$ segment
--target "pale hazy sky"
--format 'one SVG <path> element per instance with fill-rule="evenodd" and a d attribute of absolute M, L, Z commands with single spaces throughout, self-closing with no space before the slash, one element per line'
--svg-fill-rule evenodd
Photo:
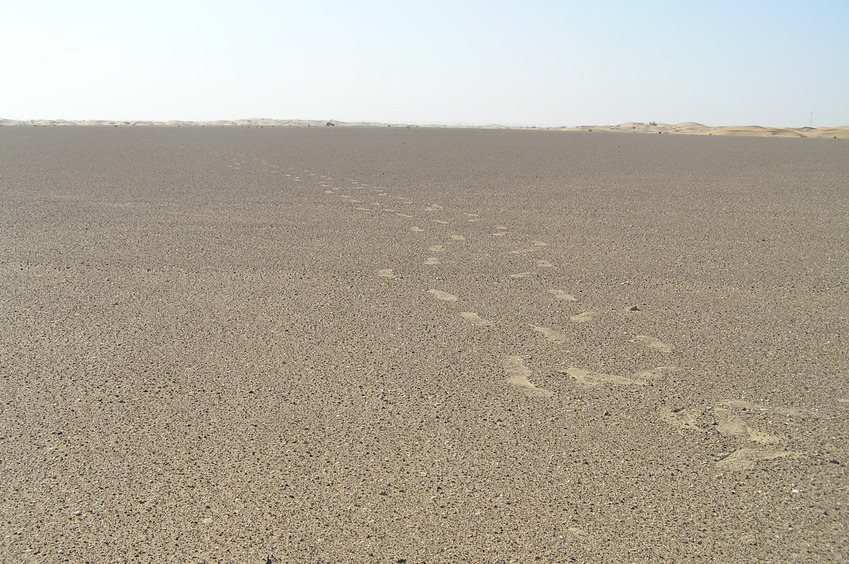
<path fill-rule="evenodd" d="M 614 124 L 628 121 L 697 122 L 713 125 L 807 126 L 812 112 L 814 126 L 849 125 L 849 0 L 580 1 L 300 1 L 184 1 L 0 0 L 0 118 L 21 119 L 210 120 L 254 117 L 409 123 L 538 125 Z"/>

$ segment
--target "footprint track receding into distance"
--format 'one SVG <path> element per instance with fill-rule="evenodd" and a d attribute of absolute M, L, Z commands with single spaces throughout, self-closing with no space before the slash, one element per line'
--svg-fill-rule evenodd
<path fill-rule="evenodd" d="M 668 373 L 674 371 L 675 367 L 665 366 L 639 371 L 628 377 L 594 371 L 572 366 L 562 372 L 583 386 L 613 385 L 618 386 L 646 386 L 647 382 L 661 378 Z M 508 383 L 523 390 L 527 395 L 550 397 L 554 392 L 535 386 L 531 381 L 532 371 L 525 364 L 522 356 L 511 356 L 502 361 Z M 550 269 L 556 266 L 538 255 L 549 245 L 540 239 L 518 244 L 523 246 L 507 252 L 513 255 L 536 255 L 528 257 L 536 269 Z M 539 333 L 550 343 L 559 344 L 567 342 L 569 337 L 556 329 L 528 324 L 535 332 Z M 749 431 L 748 426 L 729 416 L 723 429 L 737 437 L 744 433 L 748 437 L 759 436 Z M 477 312 L 457 312 L 464 320 L 475 327 L 488 328 L 497 325 L 490 320 L 482 318 Z M 657 339 L 637 334 L 633 340 L 660 352 L 671 352 L 671 347 Z M 381 202 L 370 200 L 376 196 L 361 192 L 361 198 L 374 206 L 373 212 L 390 212 L 400 217 L 410 219 L 413 215 L 389 208 L 383 208 Z M 436 300 L 447 302 L 459 302 L 459 297 L 446 291 L 431 288 L 426 291 Z M 556 288 L 548 290 L 554 299 L 570 302 L 579 302 L 575 295 Z M 586 323 L 600 314 L 594 311 L 584 311 L 569 318 L 574 323 Z M 507 226 L 495 225 L 492 235 L 498 237 L 513 234 Z M 527 271 L 510 274 L 510 278 L 518 279 L 536 276 L 541 272 Z M 392 269 L 380 269 L 377 276 L 388 279 L 398 278 Z M 461 231 L 448 234 L 453 242 L 466 242 L 467 238 Z M 335 193 L 351 203 L 360 202 L 349 194 L 338 194 L 339 188 L 334 187 L 327 192 Z M 446 249 L 446 244 L 431 244 L 427 249 L 432 253 L 443 253 Z M 430 204 L 422 207 L 427 212 L 439 212 L 445 208 L 438 204 Z M 439 219 L 440 213 L 434 213 L 430 221 L 439 225 L 451 225 L 449 221 Z M 426 265 L 439 265 L 442 261 L 436 256 L 429 256 L 424 259 Z M 479 214 L 463 212 L 468 221 L 482 220 Z M 353 190 L 363 190 L 367 186 L 352 179 Z M 420 227 L 420 223 L 408 228 L 413 232 L 424 232 L 429 230 Z M 408 205 L 416 206 L 415 200 L 394 196 Z M 685 426 L 697 424 L 682 416 L 677 416 L 677 420 L 685 420 Z M 378 196 L 392 196 L 381 190 Z M 417 222 L 428 221 L 420 218 Z"/>

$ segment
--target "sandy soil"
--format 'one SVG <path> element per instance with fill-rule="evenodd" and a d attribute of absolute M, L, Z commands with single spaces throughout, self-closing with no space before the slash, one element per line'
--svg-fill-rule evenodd
<path fill-rule="evenodd" d="M 378 128 L 5 128 L 0 130 L 2 441 L 0 445 L 2 562 L 530 562 L 789 562 L 835 562 L 848 560 L 849 373 L 849 145 L 842 141 L 724 137 Z"/>

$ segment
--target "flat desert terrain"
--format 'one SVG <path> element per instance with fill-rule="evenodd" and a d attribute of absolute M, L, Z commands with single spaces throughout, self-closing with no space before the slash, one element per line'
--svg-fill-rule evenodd
<path fill-rule="evenodd" d="M 579 132 L 330 127 L 320 128 L 4 127 L 0 131 L 0 437 L 0 559 L 4 562 L 807 562 L 846 562 L 849 555 L 849 141 L 693 135 L 620 135 Z"/>

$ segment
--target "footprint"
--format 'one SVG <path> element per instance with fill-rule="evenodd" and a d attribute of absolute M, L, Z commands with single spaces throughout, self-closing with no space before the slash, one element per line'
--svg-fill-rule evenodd
<path fill-rule="evenodd" d="M 480 214 L 468 213 L 465 212 L 462 214 L 470 218 L 476 218 L 480 217 Z"/>
<path fill-rule="evenodd" d="M 491 236 L 498 237 L 502 237 L 508 233 L 506 232 L 496 232 L 491 234 L 493 235 Z"/>
<path fill-rule="evenodd" d="M 459 241 L 466 241 L 466 237 L 459 235 L 452 234 L 451 237 L 452 240 Z"/>
<path fill-rule="evenodd" d="M 461 316 L 468 321 L 473 325 L 483 327 L 489 327 L 495 325 L 492 321 L 485 319 L 481 318 L 477 313 L 471 312 L 460 312 Z"/>
<path fill-rule="evenodd" d="M 422 232 L 425 230 L 417 226 L 415 226 L 410 228 L 410 231 L 415 232 Z"/>
<path fill-rule="evenodd" d="M 534 272 L 520 272 L 522 273 L 509 274 L 510 278 L 514 278 L 518 279 L 523 278 L 527 278 L 533 276 Z"/>
<path fill-rule="evenodd" d="M 425 260 L 424 264 L 427 265 L 437 265 L 441 264 L 441 262 L 439 258 L 435 257 L 429 257 Z"/>
<path fill-rule="evenodd" d="M 553 268 L 554 265 L 548 261 L 544 260 L 536 260 L 535 263 L 538 268 Z"/>
<path fill-rule="evenodd" d="M 568 340 L 567 336 L 552 329 L 535 325 L 529 324 L 529 325 L 533 330 L 543 334 L 546 339 L 552 342 L 557 343 L 562 343 Z"/>
<path fill-rule="evenodd" d="M 579 384 L 590 387 L 597 386 L 604 383 L 608 383 L 618 385 L 647 385 L 644 380 L 635 379 L 609 374 L 586 370 L 575 367 L 568 367 L 563 373 L 575 379 Z"/>
<path fill-rule="evenodd" d="M 448 225 L 449 223 L 448 221 L 442 220 L 431 220 L 435 223 L 444 225 Z"/>
<path fill-rule="evenodd" d="M 758 448 L 741 448 L 717 461 L 717 466 L 723 467 L 732 470 L 745 470 L 754 468 L 759 461 L 779 459 L 780 458 L 791 458 L 796 459 L 806 457 L 803 453 L 798 452 Z"/>
<path fill-rule="evenodd" d="M 425 208 L 425 210 L 428 211 L 434 211 L 438 210 L 443 209 L 443 207 L 437 204 L 433 204 Z"/>
<path fill-rule="evenodd" d="M 415 217 L 409 214 L 400 213 L 396 213 L 398 216 L 406 218 L 410 218 Z"/>
<path fill-rule="evenodd" d="M 548 244 L 549 243 L 537 240 L 530 241 L 534 246 L 541 247 L 547 246 Z"/>
<path fill-rule="evenodd" d="M 378 276 L 384 278 L 395 278 L 395 275 L 393 269 L 381 269 L 379 270 L 378 271 Z"/>
<path fill-rule="evenodd" d="M 573 302 L 577 302 L 578 300 L 574 295 L 570 294 L 558 289 L 552 289 L 548 291 L 553 294 L 556 299 L 568 301 Z"/>
<path fill-rule="evenodd" d="M 577 323 L 582 323 L 587 322 L 591 320 L 600 314 L 598 312 L 590 311 L 586 311 L 576 315 L 570 316 L 570 321 Z"/>
<path fill-rule="evenodd" d="M 549 397 L 553 396 L 553 392 L 545 389 L 536 387 L 530 380 L 532 372 L 529 368 L 525 366 L 522 357 L 518 356 L 512 356 L 504 359 L 503 366 L 507 375 L 507 382 L 512 385 L 522 388 L 530 395 L 542 397 Z"/>
<path fill-rule="evenodd" d="M 630 342 L 640 342 L 644 344 L 649 348 L 657 351 L 663 353 L 669 353 L 672 351 L 672 347 L 668 344 L 664 343 L 658 339 L 649 336 L 643 335 L 636 335 L 634 339 Z"/>
<path fill-rule="evenodd" d="M 444 245 L 440 244 L 436 244 L 429 247 L 429 251 L 434 252 L 442 252 L 444 249 Z"/>
<path fill-rule="evenodd" d="M 427 291 L 437 299 L 444 301 L 456 301 L 459 299 L 455 295 L 442 291 L 435 289 L 431 289 Z"/>

